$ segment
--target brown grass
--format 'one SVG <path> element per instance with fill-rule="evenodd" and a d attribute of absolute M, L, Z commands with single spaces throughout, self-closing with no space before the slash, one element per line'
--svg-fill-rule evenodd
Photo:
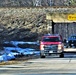
<path fill-rule="evenodd" d="M 0 62 L 0 65 L 6 65 L 17 64 L 20 62 L 14 60 L 12 61 Z"/>

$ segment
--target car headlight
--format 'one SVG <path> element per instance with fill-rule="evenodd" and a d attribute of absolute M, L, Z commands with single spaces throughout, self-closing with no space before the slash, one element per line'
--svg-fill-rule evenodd
<path fill-rule="evenodd" d="M 67 39 L 66 43 L 70 42 L 68 41 Z"/>

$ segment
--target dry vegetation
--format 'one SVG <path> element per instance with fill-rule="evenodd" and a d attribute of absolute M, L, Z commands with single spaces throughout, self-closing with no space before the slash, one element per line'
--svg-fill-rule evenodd
<path fill-rule="evenodd" d="M 18 9 L 14 8 L 1 8 L 0 11 L 0 40 L 6 41 L 13 40 L 26 40 L 24 41 L 28 40 L 27 41 L 30 39 L 33 40 L 37 40 L 37 37 L 39 33 L 43 32 L 43 28 L 44 30 L 46 25 L 45 14 L 38 11 L 36 12 L 35 10 L 31 11 L 31 9 L 23 8 L 16 8 Z"/>
<path fill-rule="evenodd" d="M 18 61 L 9 61 L 5 62 L 0 62 L 0 67 L 2 65 L 6 65 L 17 64 L 20 62 Z"/>
<path fill-rule="evenodd" d="M 0 6 L 5 6 L 3 7 L 9 6 L 7 7 L 12 6 L 27 6 L 25 7 L 33 6 L 31 7 L 36 6 L 76 6 L 76 0 L 0 0 Z"/>
<path fill-rule="evenodd" d="M 35 41 L 41 38 L 40 37 L 40 36 L 48 32 L 47 27 L 45 27 L 49 24 L 48 23 L 46 19 L 46 13 L 49 12 L 57 12 L 61 13 L 64 12 L 62 13 L 66 12 L 66 14 L 69 10 L 70 14 L 72 12 L 76 12 L 75 9 L 76 8 L 51 8 L 47 7 L 49 8 L 0 8 L 0 40 L 1 40 L 0 42 L 14 40 L 18 40 L 31 41 Z"/>

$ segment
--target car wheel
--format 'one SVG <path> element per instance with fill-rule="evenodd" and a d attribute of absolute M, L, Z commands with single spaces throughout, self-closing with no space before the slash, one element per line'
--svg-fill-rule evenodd
<path fill-rule="evenodd" d="M 40 55 L 41 58 L 45 58 L 45 53 L 41 52 Z"/>
<path fill-rule="evenodd" d="M 39 56 L 42 58 L 45 58 L 45 56 L 43 55 Z"/>
<path fill-rule="evenodd" d="M 67 46 L 64 48 L 68 48 L 68 46 Z"/>
<path fill-rule="evenodd" d="M 63 58 L 64 56 L 64 54 L 62 52 L 60 55 L 60 58 Z"/>

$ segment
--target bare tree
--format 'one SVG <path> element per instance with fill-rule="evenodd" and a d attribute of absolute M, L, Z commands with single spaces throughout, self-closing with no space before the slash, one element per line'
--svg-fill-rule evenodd
<path fill-rule="evenodd" d="M 33 0 L 33 5 L 36 6 L 41 6 L 41 0 Z"/>
<path fill-rule="evenodd" d="M 49 4 L 51 7 L 53 5 L 54 1 L 52 0 L 48 0 L 50 1 Z"/>

